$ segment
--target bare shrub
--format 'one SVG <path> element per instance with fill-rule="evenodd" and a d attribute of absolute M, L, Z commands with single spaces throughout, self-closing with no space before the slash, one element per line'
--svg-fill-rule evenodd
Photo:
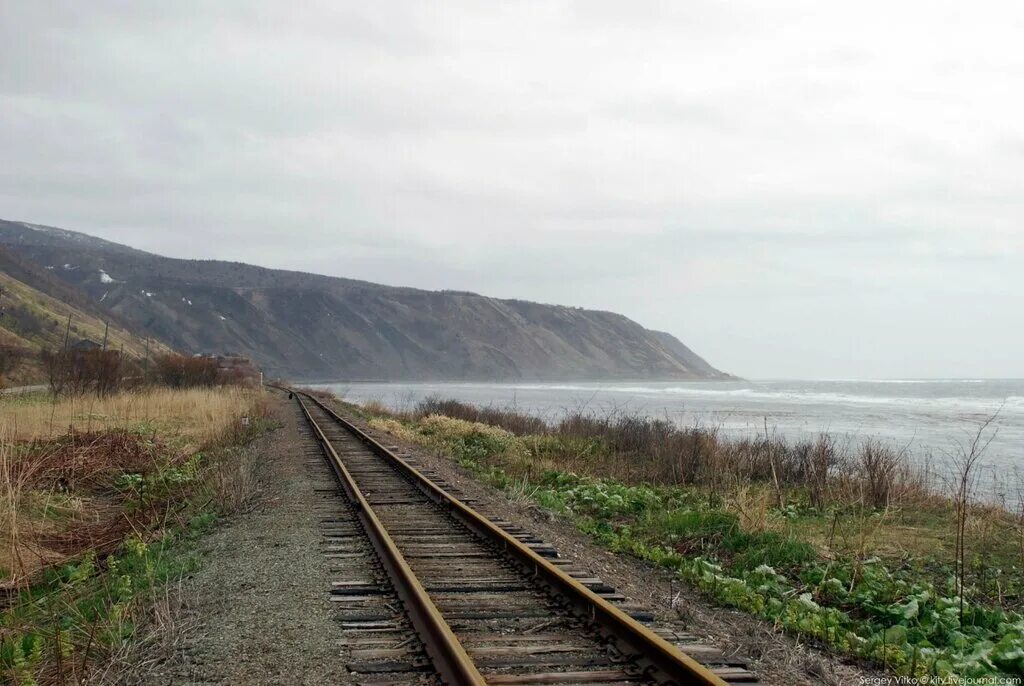
<path fill-rule="evenodd" d="M 905 457 L 904 451 L 896 451 L 876 441 L 867 441 L 861 447 L 857 457 L 862 481 L 863 495 L 866 503 L 871 507 L 878 509 L 887 508 L 890 503 L 890 498 L 893 493 L 895 481 L 900 469 L 904 465 Z"/>
<path fill-rule="evenodd" d="M 44 372 L 46 375 L 48 385 L 52 393 L 56 396 L 62 395 L 65 391 L 68 383 L 69 371 L 68 372 L 69 362 L 66 351 L 62 353 L 54 353 L 47 349 L 41 350 L 41 360 Z"/>
<path fill-rule="evenodd" d="M 802 466 L 803 479 L 807 486 L 809 500 L 812 507 L 820 510 L 824 508 L 828 501 L 830 478 L 839 461 L 834 440 L 827 434 L 822 434 L 812 443 L 801 443 L 796 447 L 797 457 Z"/>
<path fill-rule="evenodd" d="M 211 501 L 216 503 L 221 512 L 228 514 L 244 511 L 248 508 L 260 491 L 260 486 L 258 454 L 251 449 L 241 448 L 233 450 L 225 450 L 214 459 L 209 466 L 206 482 L 206 486 Z"/>
<path fill-rule="evenodd" d="M 980 425 L 971 442 L 966 446 L 961 446 L 958 454 L 954 456 L 954 466 L 956 470 L 956 488 L 955 503 L 956 519 L 955 562 L 959 601 L 959 618 L 963 623 L 966 573 L 967 522 L 977 475 L 976 469 L 978 462 L 990 443 L 995 438 L 996 432 L 991 432 L 986 438 L 986 431 L 998 414 L 998 412 Z"/>
<path fill-rule="evenodd" d="M 483 423 L 494 425 L 518 435 L 523 435 L 544 433 L 549 430 L 547 424 L 539 418 L 509 410 L 484 407 L 482 408 L 455 400 L 431 396 L 419 402 L 414 411 L 415 416 L 421 417 L 437 414 L 467 421 Z M 376 408 L 379 412 L 383 407 L 380 403 L 376 403 Z"/>
<path fill-rule="evenodd" d="M 14 346 L 0 346 L 0 388 L 3 388 L 7 381 L 7 376 L 14 368 L 16 364 L 22 356 L 22 351 Z"/>
<path fill-rule="evenodd" d="M 54 352 L 49 350 L 42 350 L 41 359 L 50 389 L 56 395 L 68 394 L 77 395 L 93 393 L 99 396 L 107 395 L 123 389 L 130 372 L 134 367 L 121 352 L 109 350 L 66 350 Z"/>
<path fill-rule="evenodd" d="M 1012 511 L 1012 525 L 1019 562 L 1018 567 L 1020 577 L 1024 582 L 1024 480 L 1020 471 L 1015 467 L 1013 471 L 1015 486 L 1016 506 Z"/>
<path fill-rule="evenodd" d="M 221 382 L 217 361 L 208 357 L 194 357 L 170 353 L 158 356 L 154 360 L 152 375 L 156 382 L 172 388 L 212 387 Z"/>

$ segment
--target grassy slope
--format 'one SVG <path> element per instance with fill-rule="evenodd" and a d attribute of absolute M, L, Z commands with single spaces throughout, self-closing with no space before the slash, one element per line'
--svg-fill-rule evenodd
<path fill-rule="evenodd" d="M 71 319 L 70 339 L 72 343 L 80 339 L 88 339 L 99 343 L 103 342 L 105 324 L 98 314 L 89 312 L 36 289 L 5 272 L 0 273 L 0 346 L 10 346 L 20 350 L 16 367 L 7 374 L 9 386 L 43 382 L 43 373 L 37 359 L 39 351 L 45 348 L 56 349 L 63 347 L 70 315 Z M 138 358 L 144 357 L 147 342 L 113 323 L 108 330 L 108 347 L 114 349 L 123 348 L 126 354 Z M 167 347 L 155 342 L 149 348 L 152 354 L 170 351 Z"/>
<path fill-rule="evenodd" d="M 4 288 L 0 301 L 4 309 L 4 316 L 0 321 L 0 327 L 6 335 L 16 338 L 21 343 L 38 349 L 43 347 L 58 348 L 63 345 L 69 314 L 71 318 L 71 342 L 84 338 L 102 343 L 104 331 L 104 323 L 100 318 L 41 292 L 15 279 L 4 273 L 0 273 L 0 287 Z M 113 349 L 124 347 L 125 352 L 137 357 L 145 354 L 146 345 L 144 340 L 117 326 L 111 326 L 108 335 L 108 346 Z"/>

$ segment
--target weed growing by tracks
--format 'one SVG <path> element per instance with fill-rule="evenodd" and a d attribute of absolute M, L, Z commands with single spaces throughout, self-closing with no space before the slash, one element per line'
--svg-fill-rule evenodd
<path fill-rule="evenodd" d="M 783 460 L 815 457 L 771 448 L 763 463 L 751 462 L 749 477 L 727 487 L 708 478 L 691 485 L 648 483 L 652 471 L 620 463 L 636 456 L 637 448 L 616 453 L 600 431 L 571 430 L 519 435 L 499 427 L 423 411 L 399 416 L 368 416 L 371 427 L 445 454 L 489 484 L 565 517 L 609 550 L 632 555 L 671 570 L 718 601 L 745 610 L 848 655 L 867 659 L 899 675 L 980 677 L 1024 673 L 1024 620 L 1013 605 L 1020 592 L 1020 570 L 998 570 L 996 585 L 1009 608 L 992 601 L 987 587 L 976 581 L 961 615 L 958 581 L 948 560 L 930 556 L 876 554 L 877 532 L 891 516 L 894 498 L 910 482 L 888 479 L 900 466 L 873 446 L 870 488 L 858 499 L 808 494 L 815 487 L 802 482 L 787 488 Z M 816 528 L 830 527 L 832 546 L 810 535 Z M 937 526 L 931 510 L 916 513 L 917 521 Z M 835 481 L 818 479 L 821 489 L 836 487 Z M 849 493 L 855 488 L 848 482 L 837 484 Z M 712 442 L 702 448 L 712 460 Z M 938 512 L 946 513 L 950 504 L 938 504 Z M 849 539 L 843 547 L 835 539 Z"/>
<path fill-rule="evenodd" d="M 85 433 L 77 431 L 51 438 L 48 427 L 42 438 L 0 441 L 4 469 L 0 477 L 3 487 L 3 568 L 7 591 L 6 607 L 0 614 L 0 680 L 16 684 L 84 683 L 112 654 L 121 653 L 149 608 L 162 600 L 162 587 L 195 567 L 192 545 L 223 514 L 243 508 L 255 492 L 254 455 L 244 446 L 271 426 L 261 394 L 225 389 L 222 396 L 181 391 L 182 399 L 160 389 L 154 397 L 117 401 L 131 411 L 128 419 L 106 414 L 104 423 L 118 427 Z M 155 424 L 136 410 L 160 405 L 179 408 L 169 424 Z M 184 436 L 174 427 L 189 421 L 204 425 Z M 210 403 L 194 402 L 204 396 Z"/>

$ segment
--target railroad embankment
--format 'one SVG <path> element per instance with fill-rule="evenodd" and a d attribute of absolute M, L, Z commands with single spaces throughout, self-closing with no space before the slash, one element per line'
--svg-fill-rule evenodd
<path fill-rule="evenodd" d="M 17 684 L 86 683 L 117 679 L 139 625 L 150 625 L 167 619 L 168 586 L 195 567 L 194 543 L 220 517 L 244 508 L 256 490 L 254 452 L 247 446 L 270 427 L 265 393 L 234 387 L 171 389 L 155 387 L 103 396 L 87 395 L 53 397 L 43 392 L 0 396 L 0 590 L 0 681 Z"/>
<path fill-rule="evenodd" d="M 740 609 L 832 654 L 899 675 L 981 677 L 1024 673 L 1024 596 L 1024 519 L 1005 508 L 977 503 L 970 495 L 970 474 L 944 492 L 894 452 L 873 444 L 849 450 L 828 437 L 794 446 L 772 436 L 741 442 L 727 441 L 704 429 L 680 429 L 648 419 L 571 417 L 554 427 L 518 413 L 479 409 L 454 402 L 431 401 L 410 412 L 395 414 L 380 406 L 346 407 L 378 432 L 433 452 L 517 502 L 524 503 L 576 528 L 598 546 L 664 571 L 681 583 L 684 595 L 697 592 L 721 606 Z"/>

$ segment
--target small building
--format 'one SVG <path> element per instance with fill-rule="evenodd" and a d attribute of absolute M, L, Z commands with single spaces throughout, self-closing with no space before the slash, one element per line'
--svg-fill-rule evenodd
<path fill-rule="evenodd" d="M 103 347 L 101 344 L 89 339 L 80 339 L 70 345 L 71 350 L 78 352 L 89 352 L 99 350 Z"/>
<path fill-rule="evenodd" d="M 234 353 L 229 353 L 215 356 L 219 375 L 223 378 L 248 385 L 258 385 L 262 384 L 263 375 L 261 370 L 249 357 Z"/>

